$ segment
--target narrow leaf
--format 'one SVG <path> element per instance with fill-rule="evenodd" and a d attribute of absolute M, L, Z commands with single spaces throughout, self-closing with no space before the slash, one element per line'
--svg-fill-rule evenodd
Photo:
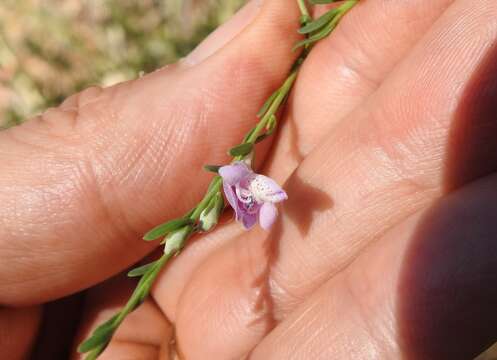
<path fill-rule="evenodd" d="M 154 261 L 154 262 L 135 268 L 128 272 L 127 276 L 130 277 L 137 277 L 142 276 L 149 271 L 149 269 L 153 267 L 156 263 L 158 261 Z"/>
<path fill-rule="evenodd" d="M 204 170 L 208 171 L 209 172 L 215 173 L 217 174 L 219 170 L 221 167 L 222 166 L 214 165 L 204 165 Z"/>
<path fill-rule="evenodd" d="M 113 316 L 94 330 L 90 338 L 86 339 L 83 343 L 78 346 L 78 352 L 83 353 L 87 352 L 109 341 L 112 335 L 115 330 L 115 321 L 119 315 L 119 313 Z"/>
<path fill-rule="evenodd" d="M 265 133 L 259 136 L 258 137 L 255 142 L 256 143 L 258 144 L 259 143 L 263 141 L 270 136 L 268 135 L 270 134 Z"/>
<path fill-rule="evenodd" d="M 120 313 L 117 313 L 109 319 L 103 323 L 94 330 L 93 334 L 99 334 L 110 329 L 114 327 L 114 323 L 117 318 L 118 318 L 119 314 Z"/>
<path fill-rule="evenodd" d="M 257 114 L 257 117 L 262 118 L 260 117 L 264 116 L 267 111 L 272 104 L 275 99 L 278 95 L 280 91 L 280 89 L 278 89 L 267 99 L 263 106 L 259 111 Z"/>
<path fill-rule="evenodd" d="M 218 180 L 222 179 L 221 178 L 220 176 L 215 176 L 212 180 L 208 187 L 207 193 L 210 193 L 214 187 L 220 184 Z M 196 209 L 195 207 L 194 209 L 191 213 L 186 216 L 189 217 L 190 217 Z"/>
<path fill-rule="evenodd" d="M 322 28 L 328 24 L 338 13 L 337 7 L 327 12 L 317 19 L 309 23 L 297 31 L 301 34 L 308 34 L 312 32 L 320 30 Z"/>
<path fill-rule="evenodd" d="M 79 345 L 78 350 L 78 352 L 83 353 L 87 352 L 101 345 L 108 343 L 112 335 L 112 333 L 108 331 L 109 332 L 102 332 L 98 334 L 94 334 L 89 338 Z"/>
<path fill-rule="evenodd" d="M 147 233 L 143 238 L 143 239 L 147 241 L 151 241 L 155 240 L 164 236 L 170 232 L 178 229 L 185 225 L 190 224 L 194 221 L 188 218 L 179 218 L 181 219 L 176 219 L 160 225 L 156 227 Z"/>
<path fill-rule="evenodd" d="M 293 47 L 292 51 L 294 51 L 299 48 L 307 45 L 312 44 L 326 37 L 332 32 L 333 28 L 329 27 L 324 29 L 312 36 L 307 39 L 303 40 L 299 42 Z"/>
<path fill-rule="evenodd" d="M 243 140 L 243 143 L 247 142 L 249 138 L 250 138 L 256 129 L 256 127 L 253 127 L 245 136 Z"/>
<path fill-rule="evenodd" d="M 253 148 L 253 144 L 251 143 L 244 143 L 237 146 L 236 146 L 229 150 L 229 155 L 234 156 L 243 156 L 247 155 L 251 152 Z"/>

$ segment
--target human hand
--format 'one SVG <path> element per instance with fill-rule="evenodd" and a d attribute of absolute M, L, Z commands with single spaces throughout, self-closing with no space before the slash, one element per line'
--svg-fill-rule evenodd
<path fill-rule="evenodd" d="M 490 286 L 496 265 L 492 227 L 494 196 L 492 174 L 497 163 L 493 141 L 496 66 L 491 63 L 497 7 L 489 0 L 473 1 L 471 9 L 464 1 L 402 2 L 368 0 L 352 11 L 333 36 L 317 46 L 301 71 L 277 145 L 265 166 L 266 172 L 286 184 L 290 199 L 282 210 L 282 220 L 271 233 L 241 231 L 236 223 L 225 226 L 185 249 L 160 278 L 150 302 L 131 316 L 105 354 L 111 359 L 157 357 L 157 347 L 168 343 L 169 327 L 161 312 L 175 323 L 177 346 L 185 358 L 241 358 L 253 349 L 252 358 L 468 358 L 493 340 L 495 290 Z M 151 249 L 136 239 L 154 224 L 187 210 L 198 198 L 206 182 L 193 177 L 204 163 L 222 163 L 224 150 L 234 144 L 250 126 L 261 100 L 280 82 L 292 62 L 287 56 L 294 39 L 289 38 L 299 13 L 284 0 L 268 0 L 252 25 L 225 47 L 200 64 L 185 68 L 177 65 L 135 82 L 104 91 L 92 90 L 65 103 L 64 111 L 50 111 L 41 119 L 1 134 L 1 185 L 11 191 L 3 193 L 2 254 L 0 300 L 5 305 L 38 304 L 95 284 L 132 264 Z M 87 326 L 116 303 L 114 282 L 101 303 L 87 316 Z M 36 307 L 30 312 L 7 309 L 5 314 L 23 314 L 23 339 L 34 326 Z M 214 133 L 212 140 L 199 136 L 207 130 Z M 16 349 L 27 346 L 16 341 Z"/>

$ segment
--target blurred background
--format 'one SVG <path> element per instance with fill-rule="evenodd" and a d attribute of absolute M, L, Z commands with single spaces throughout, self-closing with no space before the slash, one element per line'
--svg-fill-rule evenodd
<path fill-rule="evenodd" d="M 242 4 L 242 0 L 28 0 L 0 0 L 0 129 L 12 126 L 50 106 L 56 105 L 69 95 L 91 85 L 110 85 L 139 76 L 142 72 L 146 73 L 186 55 L 204 37 L 233 14 Z"/>

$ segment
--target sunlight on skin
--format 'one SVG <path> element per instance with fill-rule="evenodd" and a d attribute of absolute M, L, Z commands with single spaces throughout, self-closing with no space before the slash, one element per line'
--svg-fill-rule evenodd
<path fill-rule="evenodd" d="M 495 43 L 497 6 L 493 0 L 476 0 L 472 8 L 463 0 L 433 2 L 372 0 L 360 4 L 343 22 L 338 33 L 317 46 L 300 75 L 288 109 L 285 126 L 279 135 L 278 146 L 265 166 L 268 175 L 286 183 L 289 199 L 283 210 L 284 215 L 269 235 L 258 229 L 246 234 L 234 223 L 193 242 L 162 275 L 154 291 L 154 300 L 176 325 L 178 349 L 186 359 L 241 358 L 261 343 L 252 358 L 282 354 L 299 358 L 332 350 L 339 359 L 353 352 L 362 355 L 410 356 L 412 343 L 401 343 L 400 320 L 396 311 L 398 268 L 404 253 L 395 249 L 409 243 L 411 233 L 398 223 L 428 207 L 446 191 L 444 166 L 449 134 L 466 86 Z M 249 126 L 260 101 L 278 84 L 291 62 L 288 56 L 298 11 L 290 13 L 287 0 L 267 0 L 254 22 L 225 47 L 195 67 L 174 66 L 133 83 L 119 86 L 96 96 L 74 98 L 103 126 L 92 144 L 101 151 L 114 141 L 112 152 L 103 152 L 96 168 L 83 161 L 78 168 L 86 177 L 80 191 L 65 197 L 65 216 L 55 228 L 48 217 L 38 219 L 47 198 L 51 207 L 58 202 L 58 192 L 69 188 L 60 179 L 51 192 L 42 190 L 54 179 L 71 174 L 70 161 L 57 163 L 62 143 L 81 157 L 89 148 L 81 145 L 98 126 L 78 121 L 64 130 L 51 117 L 69 115 L 55 111 L 41 120 L 7 133 L 0 156 L 8 172 L 1 172 L 0 183 L 12 183 L 10 177 L 34 173 L 29 161 L 40 160 L 44 163 L 59 165 L 51 174 L 38 173 L 35 191 L 17 201 L 32 203 L 31 214 L 8 215 L 2 239 L 36 241 L 37 247 L 23 249 L 24 259 L 36 259 L 33 264 L 6 263 L 10 270 L 26 274 L 20 283 L 0 287 L 1 302 L 15 304 L 37 302 L 31 283 L 37 281 L 36 295 L 48 300 L 97 282 L 141 258 L 150 248 L 136 241 L 137 234 L 194 202 L 202 190 L 186 186 L 202 164 L 222 161 L 224 152 Z M 54 259 L 39 258 L 39 253 L 69 238 L 73 241 L 61 249 L 71 263 L 64 279 L 48 271 Z M 223 134 L 213 150 L 211 141 L 185 141 L 187 131 L 204 131 L 219 138 L 215 122 L 223 120 Z M 464 175 L 468 182 L 495 170 L 497 163 L 490 162 L 485 169 L 471 168 Z M 455 332 L 458 346 L 474 351 L 490 333 L 483 326 L 481 342 L 472 344 Z M 2 259 L 14 259 L 19 249 L 3 247 Z M 389 229 L 404 233 L 403 243 L 384 235 Z M 30 178 L 8 193 L 12 196 L 33 185 Z M 150 129 L 142 127 L 145 116 L 138 104 L 147 104 Z M 140 328 L 115 349 L 137 342 Z M 46 140 L 47 124 L 59 140 L 58 146 Z M 9 146 L 25 152 L 13 161 Z M 484 273 L 496 273 L 494 263 L 489 261 Z M 18 140 L 22 130 L 30 134 L 22 145 Z M 266 56 L 262 62 L 252 50 L 256 47 Z M 192 97 L 206 102 L 190 108 Z M 20 218 L 29 220 L 23 227 L 15 226 Z M 147 146 L 136 142 L 140 139 L 153 139 Z M 84 239 L 87 248 L 82 251 L 76 244 Z M 189 119 L 178 131 L 178 119 Z M 192 79 L 200 83 L 198 89 L 191 89 Z M 115 163 L 136 164 L 120 169 Z M 14 200 L 4 194 L 4 205 Z M 260 44 L 261 35 L 272 41 Z M 241 92 L 232 95 L 234 83 Z M 357 258 L 347 272 L 340 272 Z M 164 121 L 164 108 L 171 117 Z M 110 104 L 103 113 L 100 104 Z M 181 176 L 171 180 L 170 172 Z M 468 60 L 452 62 L 455 57 Z"/>

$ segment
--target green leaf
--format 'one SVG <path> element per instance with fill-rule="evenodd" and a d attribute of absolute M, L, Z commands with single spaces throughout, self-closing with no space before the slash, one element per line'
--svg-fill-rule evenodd
<path fill-rule="evenodd" d="M 105 344 L 109 341 L 113 334 L 115 330 L 115 326 L 114 322 L 119 317 L 119 312 L 105 322 L 96 328 L 93 332 L 90 338 L 86 339 L 83 343 L 80 344 L 77 350 L 78 352 L 83 353 L 87 352 L 101 345 Z"/>
<path fill-rule="evenodd" d="M 253 148 L 253 144 L 251 143 L 244 143 L 237 146 L 236 146 L 229 150 L 229 155 L 236 157 L 237 156 L 245 156 L 249 154 L 252 150 Z"/>
<path fill-rule="evenodd" d="M 335 23 L 335 26 L 328 26 L 324 28 L 319 32 L 313 35 L 306 39 L 299 42 L 293 47 L 292 51 L 294 51 L 299 48 L 307 45 L 312 44 L 328 36 L 333 30 L 336 25 Z"/>
<path fill-rule="evenodd" d="M 162 237 L 173 231 L 177 230 L 185 225 L 194 223 L 192 219 L 186 218 L 180 218 L 167 222 L 156 227 L 147 233 L 143 238 L 144 240 L 148 241 L 152 241 Z"/>
<path fill-rule="evenodd" d="M 255 142 L 255 143 L 259 143 L 263 141 L 270 136 L 266 133 L 264 134 L 263 134 L 259 136 L 258 137 Z"/>
<path fill-rule="evenodd" d="M 265 115 L 267 111 L 272 104 L 275 99 L 278 95 L 280 91 L 280 89 L 278 89 L 267 99 L 263 106 L 259 111 L 256 116 L 260 118 Z"/>
<path fill-rule="evenodd" d="M 306 39 L 299 42 L 294 46 L 292 50 L 295 50 L 302 46 L 306 46 L 307 45 L 312 44 L 328 36 L 337 26 L 342 17 L 346 14 L 348 10 L 354 6 L 356 2 L 351 1 L 349 2 L 345 2 L 344 4 L 337 8 L 337 13 L 332 19 L 329 23 L 318 32 L 314 34 Z"/>
<path fill-rule="evenodd" d="M 137 277 L 142 276 L 149 271 L 149 269 L 153 267 L 157 262 L 158 261 L 154 261 L 154 262 L 135 268 L 128 272 L 127 276 L 130 277 Z"/>
<path fill-rule="evenodd" d="M 89 338 L 79 345 L 78 349 L 77 349 L 79 353 L 84 353 L 104 344 L 108 343 L 111 337 L 113 332 L 110 331 L 104 332 L 103 331 L 97 334 L 95 333 Z"/>
<path fill-rule="evenodd" d="M 219 170 L 222 166 L 214 165 L 204 165 L 204 170 L 205 170 L 209 172 L 215 173 L 217 174 Z"/>
<path fill-rule="evenodd" d="M 243 140 L 243 143 L 247 142 L 249 138 L 250 138 L 256 129 L 256 127 L 253 127 L 245 136 Z"/>
<path fill-rule="evenodd" d="M 299 19 L 301 25 L 303 26 L 310 22 L 312 19 L 309 15 L 305 14 L 300 17 L 300 21 Z"/>
<path fill-rule="evenodd" d="M 211 193 L 215 187 L 217 191 L 219 189 L 221 184 L 222 184 L 222 179 L 219 175 L 214 177 L 208 187 L 207 193 Z M 187 215 L 189 217 L 194 213 L 192 212 L 191 214 Z M 194 211 L 197 209 L 198 205 L 197 206 L 194 210 Z"/>
<path fill-rule="evenodd" d="M 101 335 L 106 333 L 109 331 L 113 331 L 114 329 L 114 323 L 117 318 L 118 318 L 119 314 L 120 313 L 117 313 L 109 319 L 94 330 L 93 335 Z"/>
<path fill-rule="evenodd" d="M 317 19 L 309 23 L 297 31 L 301 34 L 308 34 L 317 31 L 321 29 L 329 23 L 338 13 L 339 12 L 337 8 L 336 8 L 327 12 Z"/>

